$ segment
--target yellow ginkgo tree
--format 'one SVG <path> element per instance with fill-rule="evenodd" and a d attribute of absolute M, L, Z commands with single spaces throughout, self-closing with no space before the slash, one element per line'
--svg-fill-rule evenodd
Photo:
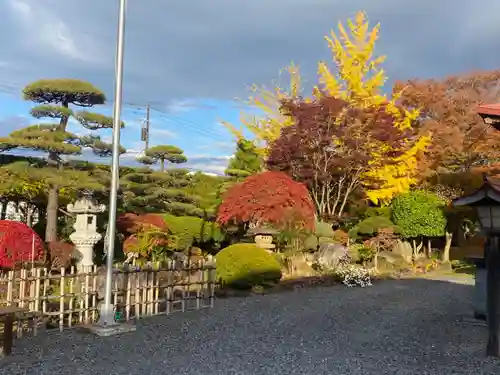
<path fill-rule="evenodd" d="M 383 107 L 394 119 L 393 125 L 402 130 L 410 129 L 419 116 L 419 109 L 407 109 L 398 105 L 399 93 L 394 93 L 390 98 L 381 91 L 387 79 L 385 72 L 380 66 L 385 60 L 385 56 L 374 56 L 375 44 L 379 37 L 380 23 L 370 29 L 369 22 L 364 12 L 358 12 L 353 20 L 347 20 L 348 31 L 339 21 L 338 28 L 338 33 L 332 32 L 326 39 L 333 56 L 333 61 L 336 68 L 333 73 L 325 62 L 318 63 L 318 72 L 320 86 L 315 88 L 315 96 L 326 95 L 347 101 L 349 108 L 364 109 L 370 109 Z M 365 187 L 366 196 L 376 204 L 386 204 L 397 194 L 408 191 L 411 186 L 415 183 L 418 172 L 418 158 L 428 145 L 431 138 L 425 134 L 404 140 L 404 149 L 394 150 L 395 157 L 388 163 L 379 159 L 378 154 L 387 155 L 387 148 L 380 153 L 374 152 L 371 162 L 372 168 L 361 175 L 361 180 Z M 385 148 L 391 146 L 385 145 L 379 145 Z M 373 186 L 374 179 L 378 183 Z"/>
<path fill-rule="evenodd" d="M 312 98 L 300 99 L 307 101 L 314 101 L 326 96 L 336 98 L 347 102 L 346 109 L 369 110 L 383 107 L 385 111 L 393 117 L 393 126 L 403 130 L 410 130 L 419 115 L 418 109 L 406 109 L 398 105 L 399 93 L 388 96 L 382 91 L 387 77 L 381 65 L 385 60 L 385 56 L 376 56 L 374 52 L 376 42 L 379 37 L 380 23 L 372 28 L 364 12 L 358 12 L 354 18 L 347 21 L 347 28 L 338 22 L 338 32 L 333 31 L 325 38 L 332 53 L 333 70 L 324 60 L 318 63 L 318 84 L 314 87 Z M 418 159 L 429 143 L 430 136 L 418 135 L 414 132 L 404 132 L 413 135 L 398 145 L 404 144 L 404 149 L 393 150 L 395 157 L 388 164 L 386 156 L 391 146 L 383 144 L 369 145 L 374 150 L 370 161 L 371 168 L 360 175 L 360 185 L 363 186 L 367 197 L 376 204 L 387 204 L 395 195 L 406 191 L 415 183 L 418 172 Z M 290 87 L 288 91 L 277 87 L 273 90 L 264 90 L 253 87 L 255 95 L 250 97 L 248 104 L 257 108 L 262 113 L 262 117 L 242 115 L 242 129 L 227 123 L 223 123 L 238 138 L 243 138 L 243 127 L 251 133 L 263 156 L 268 156 L 271 143 L 280 137 L 281 129 L 294 124 L 293 119 L 283 114 L 280 109 L 284 100 L 299 98 L 301 82 L 298 67 L 292 64 L 288 71 L 290 75 Z M 338 121 L 342 121 L 342 116 L 338 116 Z"/>

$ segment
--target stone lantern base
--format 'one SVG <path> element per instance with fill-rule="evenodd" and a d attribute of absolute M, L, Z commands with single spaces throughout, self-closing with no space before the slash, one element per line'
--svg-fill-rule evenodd
<path fill-rule="evenodd" d="M 486 320 L 487 314 L 487 272 L 486 268 L 485 259 L 481 257 L 469 257 L 465 260 L 472 263 L 476 266 L 475 275 L 475 283 L 473 293 L 473 308 L 474 318 L 480 320 Z"/>

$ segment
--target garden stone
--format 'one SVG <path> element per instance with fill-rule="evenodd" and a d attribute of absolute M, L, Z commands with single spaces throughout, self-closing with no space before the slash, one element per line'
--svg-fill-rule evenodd
<path fill-rule="evenodd" d="M 328 243 L 323 243 L 315 254 L 315 260 L 318 265 L 325 268 L 330 269 L 335 269 L 341 262 L 345 260 L 350 259 L 349 252 L 348 248 L 340 244 Z"/>

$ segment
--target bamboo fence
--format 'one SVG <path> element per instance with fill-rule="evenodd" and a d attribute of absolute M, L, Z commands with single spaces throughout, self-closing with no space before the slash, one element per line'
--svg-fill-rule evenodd
<path fill-rule="evenodd" d="M 98 322 L 100 304 L 104 298 L 105 270 L 92 266 L 78 271 L 73 267 L 68 270 L 62 268 L 56 271 L 43 268 L 19 269 L 0 274 L 0 306 L 8 306 L 12 305 L 27 308 L 32 312 L 40 314 L 47 322 L 47 328 L 57 328 L 61 331 L 67 327 Z M 114 270 L 113 277 L 112 301 L 115 307 L 115 318 L 120 321 L 128 321 L 145 317 L 182 311 L 213 307 L 215 290 L 215 264 L 202 261 L 191 261 L 181 262 L 170 261 L 163 267 L 136 270 L 132 269 Z"/>

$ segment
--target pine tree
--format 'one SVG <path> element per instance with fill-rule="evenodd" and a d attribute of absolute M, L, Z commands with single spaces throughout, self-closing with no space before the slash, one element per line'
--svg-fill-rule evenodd
<path fill-rule="evenodd" d="M 67 130 L 70 117 L 77 119 L 82 126 L 89 130 L 97 130 L 112 127 L 113 120 L 106 116 L 85 111 L 76 112 L 69 106 L 84 107 L 90 107 L 105 103 L 105 94 L 90 83 L 74 79 L 51 79 L 37 81 L 26 86 L 23 91 L 24 99 L 39 104 L 31 110 L 31 114 L 38 119 L 52 119 L 55 123 L 46 123 L 35 125 L 13 132 L 9 137 L 0 139 L 1 149 L 6 150 L 17 148 L 47 152 L 47 165 L 52 168 L 51 171 L 54 178 L 50 180 L 50 188 L 48 193 L 46 213 L 47 217 L 45 238 L 46 242 L 56 241 L 59 204 L 59 195 L 60 181 L 56 176 L 64 178 L 64 155 L 79 155 L 83 147 L 91 148 L 97 155 L 106 156 L 111 154 L 111 146 L 102 141 L 98 136 L 93 136 L 80 138 Z M 84 188 L 85 180 L 80 187 Z"/>
<path fill-rule="evenodd" d="M 183 150 L 175 146 L 169 145 L 158 145 L 153 147 L 146 150 L 145 154 L 146 155 L 139 160 L 141 163 L 151 165 L 160 162 L 160 171 L 163 172 L 165 171 L 165 162 L 167 161 L 172 164 L 179 164 L 187 162 L 187 157 L 183 154 Z"/>
<path fill-rule="evenodd" d="M 135 169 L 124 175 L 121 180 L 121 184 L 123 195 L 124 212 L 145 213 L 145 212 L 156 213 L 163 213 L 168 212 L 178 216 L 182 215 L 203 217 L 203 210 L 196 206 L 196 197 L 190 194 L 185 188 L 191 184 L 191 177 L 185 169 L 173 169 L 163 172 L 155 171 L 148 167 L 144 167 Z"/>
<path fill-rule="evenodd" d="M 238 178 L 243 178 L 259 172 L 262 170 L 262 159 L 257 150 L 253 142 L 241 138 L 237 143 L 236 151 L 233 158 L 230 160 L 228 168 L 225 171 L 225 175 Z"/>

